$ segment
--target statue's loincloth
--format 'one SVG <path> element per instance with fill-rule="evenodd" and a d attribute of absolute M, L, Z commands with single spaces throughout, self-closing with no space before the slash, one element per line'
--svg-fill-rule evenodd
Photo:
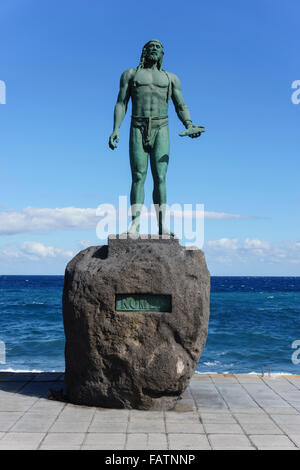
<path fill-rule="evenodd" d="M 146 150 L 153 148 L 157 135 L 160 129 L 168 125 L 168 116 L 156 117 L 144 117 L 132 116 L 131 125 L 132 127 L 140 129 L 142 136 L 143 145 Z"/>

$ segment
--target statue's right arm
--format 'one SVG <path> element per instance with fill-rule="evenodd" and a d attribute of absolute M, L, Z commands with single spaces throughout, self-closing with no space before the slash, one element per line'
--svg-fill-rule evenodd
<path fill-rule="evenodd" d="M 114 126 L 113 131 L 109 139 L 109 147 L 113 150 L 118 146 L 114 142 L 118 143 L 119 139 L 119 129 L 127 111 L 127 107 L 130 96 L 130 81 L 133 76 L 135 72 L 135 69 L 129 69 L 124 72 L 121 76 L 120 81 L 120 88 L 116 104 L 114 110 Z"/>

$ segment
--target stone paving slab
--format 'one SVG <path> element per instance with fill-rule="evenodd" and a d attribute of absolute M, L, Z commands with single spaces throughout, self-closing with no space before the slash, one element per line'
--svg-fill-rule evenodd
<path fill-rule="evenodd" d="M 51 433 L 47 434 L 40 445 L 40 449 L 45 450 L 60 450 L 60 449 L 64 450 L 68 449 L 69 450 L 80 450 L 80 447 L 83 443 L 85 437 L 85 433 L 73 433 L 63 433 L 63 437 L 61 433 Z"/>
<path fill-rule="evenodd" d="M 169 450 L 210 450 L 211 448 L 210 444 L 206 435 L 192 434 L 187 433 L 183 434 L 168 434 L 169 446 Z"/>
<path fill-rule="evenodd" d="M 209 440 L 211 444 L 213 450 L 250 450 L 255 449 L 248 437 L 244 435 L 240 434 L 223 434 L 213 434 L 209 435 Z"/>
<path fill-rule="evenodd" d="M 250 438 L 255 446 L 260 450 L 296 450 L 297 448 L 290 439 L 286 436 L 282 435 L 277 436 L 271 435 L 251 435 Z"/>
<path fill-rule="evenodd" d="M 167 435 L 162 433 L 141 433 L 137 434 L 131 433 L 133 434 L 128 434 L 127 439 L 126 446 L 126 450 L 164 450 L 168 448 Z"/>
<path fill-rule="evenodd" d="M 183 396 L 172 411 L 155 411 L 121 410 L 79 406 L 49 398 L 53 390 L 58 392 L 64 388 L 64 373 L 8 373 L 0 372 L 0 449 L 29 449 L 52 450 L 56 449 L 85 450 L 93 449 L 112 450 L 193 450 L 226 449 L 230 450 L 281 449 L 300 450 L 300 376 L 271 376 L 220 374 L 206 374 L 194 376 Z"/>

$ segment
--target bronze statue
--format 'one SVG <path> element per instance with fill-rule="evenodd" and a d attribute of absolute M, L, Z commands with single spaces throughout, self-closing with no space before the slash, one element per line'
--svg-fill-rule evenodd
<path fill-rule="evenodd" d="M 158 40 L 151 40 L 144 45 L 138 67 L 126 70 L 122 75 L 120 81 L 120 89 L 114 111 L 114 128 L 109 140 L 109 146 L 112 150 L 116 148 L 116 144 L 119 140 L 119 128 L 125 116 L 129 99 L 132 98 L 132 112 L 129 147 L 130 151 L 130 161 L 132 176 L 132 183 L 130 197 L 132 212 L 132 223 L 127 233 L 134 234 L 139 232 L 141 206 L 144 202 L 144 187 L 147 171 L 149 154 L 152 174 L 154 183 L 153 200 L 157 213 L 159 235 L 173 235 L 165 225 L 166 185 L 166 175 L 169 159 L 168 101 L 172 98 L 177 115 L 187 129 L 179 135 L 194 138 L 198 137 L 205 131 L 204 127 L 193 125 L 189 111 L 183 99 L 180 81 L 177 76 L 162 69 L 162 62 L 164 53 L 163 46 Z"/>

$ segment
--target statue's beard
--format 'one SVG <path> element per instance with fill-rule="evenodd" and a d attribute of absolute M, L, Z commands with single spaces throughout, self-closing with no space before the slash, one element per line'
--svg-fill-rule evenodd
<path fill-rule="evenodd" d="M 152 61 L 157 61 L 159 59 L 159 55 L 155 52 L 151 53 L 148 55 L 148 58 Z"/>

